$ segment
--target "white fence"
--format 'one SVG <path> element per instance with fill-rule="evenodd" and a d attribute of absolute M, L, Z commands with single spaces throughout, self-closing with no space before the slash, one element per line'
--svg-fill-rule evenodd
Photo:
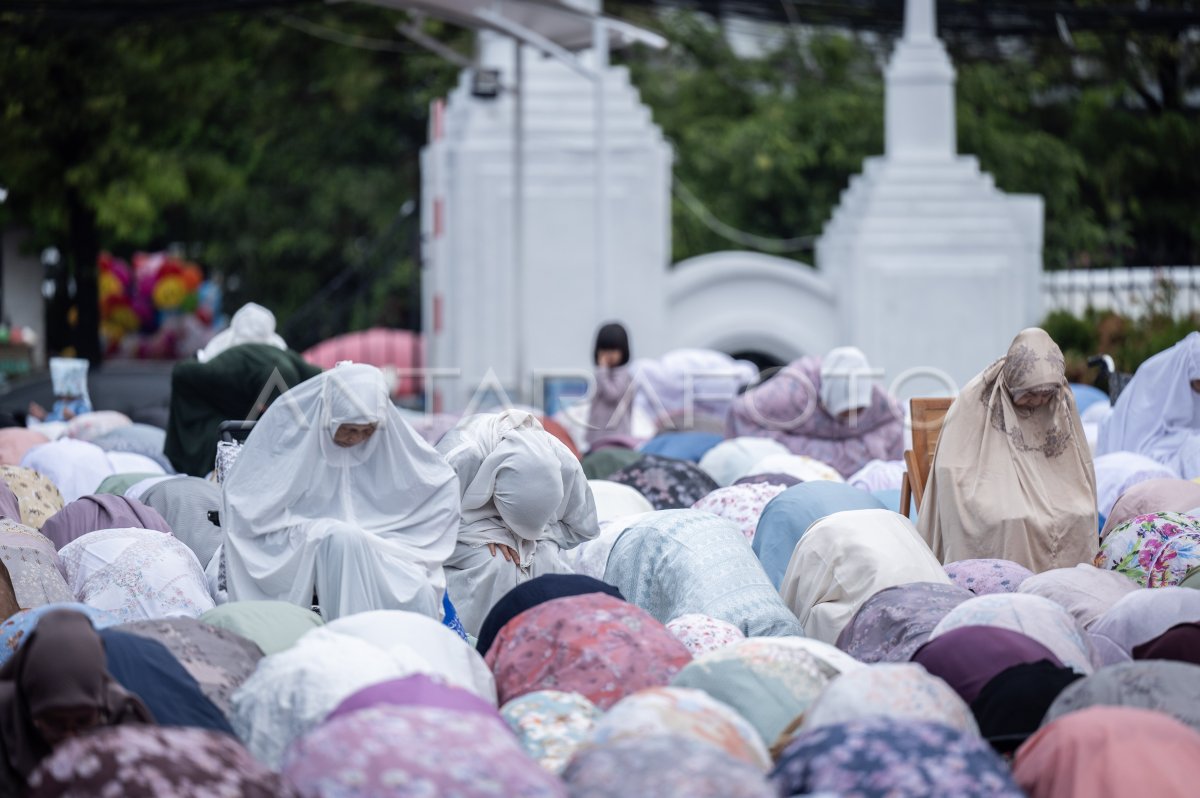
<path fill-rule="evenodd" d="M 1177 318 L 1200 314 L 1200 266 L 1175 266 L 1171 267 L 1069 270 L 1044 273 L 1043 281 L 1044 313 L 1061 309 L 1081 316 L 1089 307 L 1098 310 L 1112 310 L 1133 318 L 1143 317 L 1153 308 L 1164 308 L 1169 304 L 1172 314 Z"/>

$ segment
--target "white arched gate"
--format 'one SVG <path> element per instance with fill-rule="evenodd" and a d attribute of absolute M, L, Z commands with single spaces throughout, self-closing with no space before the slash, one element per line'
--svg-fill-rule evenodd
<path fill-rule="evenodd" d="M 759 253 L 730 251 L 699 256 L 676 264 L 667 277 L 667 332 L 670 347 L 694 347 L 715 349 L 729 353 L 751 351 L 763 353 L 785 363 L 806 354 L 820 354 L 837 345 L 841 334 L 836 310 L 837 300 L 832 287 L 819 272 L 806 264 Z"/>

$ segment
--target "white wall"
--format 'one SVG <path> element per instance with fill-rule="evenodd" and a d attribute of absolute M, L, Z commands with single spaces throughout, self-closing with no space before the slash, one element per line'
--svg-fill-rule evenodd
<path fill-rule="evenodd" d="M 443 408 L 461 411 L 490 369 L 513 399 L 527 398 L 534 370 L 588 367 L 596 328 L 615 317 L 626 323 L 641 355 L 656 356 L 665 348 L 664 288 L 670 255 L 670 149 L 622 68 L 609 68 L 605 78 L 606 134 L 609 163 L 605 196 L 607 244 L 601 264 L 597 244 L 597 155 L 593 84 L 561 64 L 525 49 L 525 124 L 524 255 L 519 276 L 514 249 L 514 102 L 511 93 L 489 101 L 470 96 L 467 73 L 431 124 L 431 142 L 423 154 L 425 328 L 432 367 L 462 370 L 458 385 L 443 381 Z M 482 37 L 484 65 L 500 68 L 505 81 L 512 81 L 512 45 L 490 37 Z"/>

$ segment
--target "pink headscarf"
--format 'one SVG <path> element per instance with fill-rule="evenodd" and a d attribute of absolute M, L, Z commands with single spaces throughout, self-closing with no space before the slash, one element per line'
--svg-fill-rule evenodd
<path fill-rule="evenodd" d="M 1150 479 L 1137 484 L 1127 490 L 1118 499 L 1107 516 L 1101 535 L 1102 541 L 1113 530 L 1136 517 L 1159 512 L 1177 512 L 1184 513 L 1200 505 L 1200 486 L 1186 479 Z"/>
<path fill-rule="evenodd" d="M 581 693 L 601 709 L 607 709 L 624 697 L 645 688 L 668 685 L 677 673 L 693 659 L 687 649 L 659 622 L 637 606 L 605 594 L 587 594 L 551 600 L 520 614 L 501 629 L 485 658 L 495 675 L 500 704 L 534 691 L 549 689 Z"/>
<path fill-rule="evenodd" d="M 110 529 L 140 528 L 172 534 L 171 527 L 157 511 L 137 501 L 116 495 L 102 494 L 86 496 L 68 504 L 44 523 L 41 532 L 52 541 L 58 550 L 79 537 L 95 531 Z"/>
<path fill-rule="evenodd" d="M 1200 733 L 1169 716 L 1155 711 L 1128 707 L 1093 707 L 1065 715 L 1044 727 L 1017 751 L 1014 770 L 1014 778 L 1030 798 L 1122 798 L 1133 795 L 1166 796 L 1194 795 L 1200 775 Z"/>
<path fill-rule="evenodd" d="M 38 445 L 49 443 L 50 439 L 41 432 L 21 427 L 0 428 L 0 465 L 19 465 L 27 452 Z"/>

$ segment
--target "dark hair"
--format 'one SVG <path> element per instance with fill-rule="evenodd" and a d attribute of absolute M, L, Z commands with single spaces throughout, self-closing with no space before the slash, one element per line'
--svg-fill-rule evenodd
<path fill-rule="evenodd" d="M 621 350 L 622 356 L 619 366 L 626 365 L 630 359 L 630 348 L 627 330 L 620 324 L 614 322 L 604 324 L 597 333 L 592 362 L 597 363 L 600 350 Z"/>

